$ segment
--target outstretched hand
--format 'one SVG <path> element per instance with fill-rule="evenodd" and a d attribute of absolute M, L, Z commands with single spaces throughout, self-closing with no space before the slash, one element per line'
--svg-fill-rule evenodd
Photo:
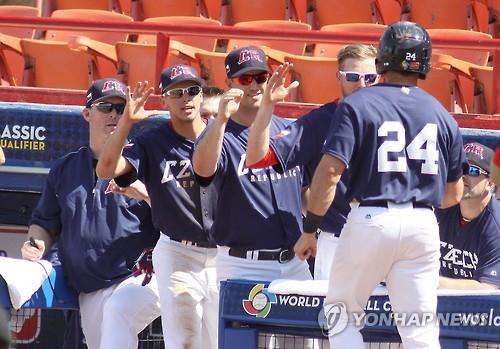
<path fill-rule="evenodd" d="M 238 109 L 244 92 L 242 90 L 235 88 L 231 88 L 225 93 L 221 97 L 219 102 L 218 113 L 218 118 L 222 118 L 227 121 L 231 115 L 235 113 Z"/>
<path fill-rule="evenodd" d="M 269 79 L 265 90 L 263 96 L 263 101 L 265 102 L 274 104 L 282 100 L 290 94 L 290 92 L 299 86 L 299 81 L 294 81 L 287 87 L 285 87 L 285 83 L 286 77 L 291 67 L 293 67 L 293 64 L 286 62 L 284 64 L 279 66 L 277 70 L 273 73 Z"/>
<path fill-rule="evenodd" d="M 150 112 L 144 110 L 144 106 L 146 102 L 149 97 L 155 90 L 151 87 L 150 88 L 148 81 L 144 81 L 142 82 L 138 82 L 133 92 L 130 92 L 130 87 L 127 88 L 127 103 L 126 107 L 124 111 L 123 117 L 133 123 L 136 123 L 143 120 L 152 115 L 158 112 Z"/>

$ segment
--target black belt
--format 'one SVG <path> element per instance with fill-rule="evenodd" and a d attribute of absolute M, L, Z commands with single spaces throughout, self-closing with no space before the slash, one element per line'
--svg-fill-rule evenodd
<path fill-rule="evenodd" d="M 363 202 L 358 205 L 361 207 L 365 207 L 369 206 L 374 207 L 382 207 L 389 208 L 388 201 L 372 201 L 370 202 Z M 428 205 L 424 203 L 416 202 L 412 202 L 414 208 L 421 208 L 432 209 L 431 206 Z"/>
<path fill-rule="evenodd" d="M 203 241 L 204 242 L 198 242 L 186 240 L 182 240 L 178 239 L 170 238 L 171 241 L 175 241 L 176 242 L 181 243 L 188 246 L 194 246 L 202 248 L 216 248 L 216 244 L 215 243 Z"/>
<path fill-rule="evenodd" d="M 293 259 L 295 255 L 293 248 L 285 248 L 278 251 L 265 251 L 263 250 L 249 251 L 256 255 L 256 260 L 278 261 L 280 263 L 285 263 Z M 239 250 L 234 248 L 230 248 L 228 254 L 231 256 L 241 258 L 245 258 L 253 259 L 252 256 L 248 257 L 247 250 Z"/>

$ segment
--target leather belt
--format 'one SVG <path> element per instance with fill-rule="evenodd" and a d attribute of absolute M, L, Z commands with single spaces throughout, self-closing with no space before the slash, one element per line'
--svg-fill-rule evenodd
<path fill-rule="evenodd" d="M 216 244 L 214 243 L 204 241 L 202 242 L 196 242 L 188 240 L 182 240 L 178 239 L 170 238 L 171 241 L 173 241 L 189 246 L 193 246 L 203 248 L 216 248 Z"/>
<path fill-rule="evenodd" d="M 388 201 L 372 201 L 370 202 L 363 202 L 358 205 L 361 207 L 369 207 L 367 206 L 374 207 L 383 207 L 388 208 L 389 206 Z M 432 209 L 432 207 L 424 203 L 416 202 L 412 202 L 414 208 L 421 208 Z M 395 203 L 395 205 L 399 205 L 397 204 Z"/>
<path fill-rule="evenodd" d="M 285 263 L 293 259 L 295 255 L 293 248 L 284 248 L 278 251 L 253 250 L 241 250 L 233 248 L 229 248 L 228 254 L 231 256 L 240 258 L 260 260 L 273 261 L 277 261 L 280 263 Z"/>

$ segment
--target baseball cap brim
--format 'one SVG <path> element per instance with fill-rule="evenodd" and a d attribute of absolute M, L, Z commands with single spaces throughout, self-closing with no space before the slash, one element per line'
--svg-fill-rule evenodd
<path fill-rule="evenodd" d="M 186 81 L 190 81 L 194 82 L 200 86 L 203 86 L 205 81 L 200 78 L 194 77 L 187 77 L 185 78 L 177 78 L 175 81 L 163 88 L 162 87 L 162 92 L 168 90 L 182 82 Z"/>
<path fill-rule="evenodd" d="M 118 97 L 126 101 L 126 99 L 123 95 L 119 94 L 111 94 L 113 95 L 109 95 L 101 97 L 93 101 L 92 104 L 96 104 L 97 103 L 108 99 L 112 97 Z"/>
<path fill-rule="evenodd" d="M 255 71 L 256 72 L 269 72 L 269 68 L 263 69 L 265 68 L 257 67 L 247 67 L 238 71 L 234 74 L 230 76 L 230 78 L 234 78 L 245 74 L 249 72 Z"/>

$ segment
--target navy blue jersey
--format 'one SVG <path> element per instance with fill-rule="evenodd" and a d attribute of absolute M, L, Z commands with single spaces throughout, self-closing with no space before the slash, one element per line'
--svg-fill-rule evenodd
<path fill-rule="evenodd" d="M 439 209 L 435 211 L 439 226 L 441 245 L 441 263 L 440 274 L 447 277 L 472 279 L 500 286 L 500 203 L 492 197 L 488 205 L 479 216 L 468 223 L 463 225 L 460 224 L 461 215 L 459 205 L 444 209 Z"/>
<path fill-rule="evenodd" d="M 338 103 L 334 102 L 326 104 L 319 108 L 312 111 L 289 125 L 279 133 L 271 138 L 270 145 L 275 153 L 280 166 L 274 167 L 279 171 L 287 170 L 296 166 L 304 166 L 304 184 L 309 185 L 318 164 L 322 156 L 321 152 L 328 134 L 329 128 Z M 345 222 L 350 209 L 349 203 L 345 200 L 345 193 L 347 189 L 345 183 L 348 176 L 348 171 L 345 171 L 337 187 L 336 193 L 334 201 L 325 215 L 321 223 L 321 230 L 339 235 Z"/>
<path fill-rule="evenodd" d="M 80 292 L 90 292 L 110 286 L 121 281 L 132 274 L 130 269 L 145 247 L 154 246 L 158 236 L 152 226 L 149 207 L 146 202 L 128 198 L 123 195 L 113 193 L 108 190 L 109 180 L 99 180 L 95 174 L 96 162 L 89 147 L 83 147 L 57 161 L 49 173 L 42 195 L 33 213 L 31 224 L 37 224 L 47 230 L 58 243 L 58 255 L 70 285 Z"/>
<path fill-rule="evenodd" d="M 123 155 L 132 166 L 134 172 L 132 176 L 123 176 L 116 179 L 119 186 L 126 186 L 137 177 L 144 182 L 150 196 L 153 221 L 154 225 L 163 233 L 175 239 L 203 242 L 208 241 L 209 231 L 213 221 L 213 211 L 215 207 L 216 197 L 212 187 L 201 188 L 194 175 L 191 164 L 191 158 L 195 143 L 178 134 L 171 128 L 169 120 L 140 134 L 123 148 Z"/>
<path fill-rule="evenodd" d="M 280 173 L 271 168 L 249 170 L 245 165 L 246 152 L 249 130 L 246 126 L 237 123 L 230 119 L 226 125 L 221 154 L 213 181 L 214 186 L 219 189 L 219 198 L 212 233 L 218 245 L 227 246 L 247 250 L 280 248 L 293 246 L 300 234 L 302 229 L 301 208 L 301 192 L 302 172 L 299 166 Z M 275 134 L 286 127 L 287 121 L 273 115 L 271 123 L 271 133 Z"/>
<path fill-rule="evenodd" d="M 344 99 L 337 109 L 323 152 L 333 156 L 344 162 L 350 169 L 351 175 L 346 197 L 349 202 L 354 198 L 360 202 L 391 201 L 396 203 L 417 202 L 438 207 L 441 202 L 447 182 L 457 181 L 462 175 L 465 162 L 462 146 L 462 140 L 457 123 L 436 99 L 418 87 L 406 87 L 398 85 L 380 84 L 360 90 Z"/>

